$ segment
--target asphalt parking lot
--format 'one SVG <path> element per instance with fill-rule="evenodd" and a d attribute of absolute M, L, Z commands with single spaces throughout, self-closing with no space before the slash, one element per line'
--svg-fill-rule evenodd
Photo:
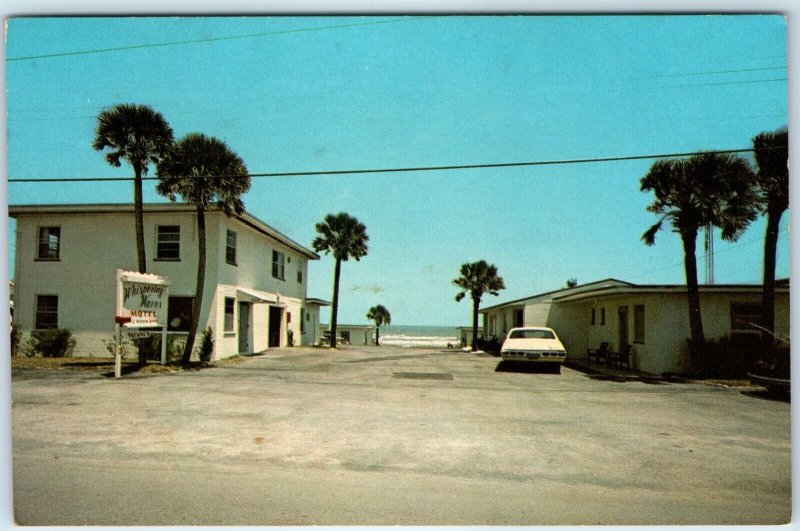
<path fill-rule="evenodd" d="M 12 416 L 15 520 L 23 525 L 429 525 L 734 524 L 783 524 L 791 520 L 790 404 L 734 389 L 695 383 L 607 381 L 565 367 L 560 374 L 518 370 L 490 356 L 453 351 L 348 346 L 338 351 L 307 348 L 279 349 L 231 366 L 172 374 L 133 375 L 117 381 L 92 373 L 57 370 L 15 370 L 12 374 Z"/>

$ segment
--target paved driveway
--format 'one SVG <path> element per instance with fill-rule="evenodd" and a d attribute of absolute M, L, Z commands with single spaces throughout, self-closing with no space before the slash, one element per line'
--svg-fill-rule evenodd
<path fill-rule="evenodd" d="M 791 512 L 790 405 L 734 390 L 700 384 L 663 384 L 601 381 L 565 367 L 560 375 L 498 369 L 499 359 L 455 351 L 347 347 L 336 352 L 307 348 L 279 349 L 237 365 L 200 371 L 109 380 L 96 374 L 61 371 L 15 371 L 12 376 L 13 407 L 14 505 L 18 524 L 157 524 L 347 524 L 760 524 L 789 522 Z"/>

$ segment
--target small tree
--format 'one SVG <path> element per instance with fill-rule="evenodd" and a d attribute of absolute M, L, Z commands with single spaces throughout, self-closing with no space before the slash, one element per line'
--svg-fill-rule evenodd
<path fill-rule="evenodd" d="M 573 288 L 577 286 L 578 284 L 578 282 L 576 278 L 571 278 L 567 280 L 566 284 L 566 288 Z"/>
<path fill-rule="evenodd" d="M 198 356 L 201 362 L 210 362 L 213 355 L 214 346 L 213 329 L 209 326 L 204 330 L 198 350 Z"/>
<path fill-rule="evenodd" d="M 95 150 L 101 151 L 107 148 L 106 159 L 111 166 L 120 167 L 122 158 L 130 163 L 134 171 L 134 192 L 135 226 L 139 273 L 146 273 L 146 261 L 143 224 L 142 176 L 147 174 L 150 162 L 156 164 L 166 155 L 173 143 L 173 131 L 162 115 L 147 105 L 127 104 L 120 104 L 99 113 L 95 139 L 92 145 Z"/>
<path fill-rule="evenodd" d="M 366 317 L 370 320 L 374 321 L 376 326 L 376 337 L 375 342 L 376 346 L 379 346 L 379 330 L 382 325 L 391 325 L 391 316 L 389 311 L 384 306 L 379 304 L 379 305 L 370 308 Z"/>
<path fill-rule="evenodd" d="M 696 240 L 700 227 L 710 226 L 722 229 L 722 239 L 734 242 L 756 216 L 755 210 L 756 200 L 752 185 L 753 174 L 747 162 L 742 158 L 728 154 L 702 153 L 687 159 L 660 160 L 654 163 L 648 172 L 641 180 L 641 191 L 654 193 L 655 201 L 647 207 L 648 211 L 660 215 L 659 221 L 647 230 L 641 238 L 647 246 L 655 244 L 655 237 L 665 221 L 671 222 L 674 231 L 680 234 L 684 249 L 684 258 L 691 337 L 694 344 L 703 344 L 705 339 L 701 315 L 696 257 Z"/>
<path fill-rule="evenodd" d="M 462 264 L 459 277 L 453 280 L 453 284 L 462 289 L 454 298 L 459 303 L 468 293 L 471 297 L 473 302 L 472 351 L 477 351 L 478 312 L 482 296 L 485 292 L 497 297 L 499 290 L 505 289 L 504 281 L 498 274 L 497 268 L 483 260 L 477 262 Z"/>
<path fill-rule="evenodd" d="M 768 330 L 770 334 L 774 334 L 775 306 L 775 276 L 777 247 L 781 217 L 789 206 L 788 141 L 788 130 L 783 129 L 775 132 L 762 132 L 753 139 L 757 169 L 756 180 L 760 198 L 760 211 L 767 217 L 767 222 L 764 251 L 763 288 L 762 301 L 762 326 Z M 774 352 L 774 338 L 768 334 L 763 334 L 764 340 L 763 348 L 769 356 Z"/>
<path fill-rule="evenodd" d="M 317 252 L 332 253 L 335 259 L 334 283 L 331 316 L 331 347 L 336 349 L 338 303 L 339 301 L 338 295 L 341 270 L 341 262 L 346 261 L 351 257 L 358 261 L 368 253 L 367 243 L 369 238 L 366 232 L 366 227 L 355 218 L 345 213 L 328 214 L 322 223 L 317 223 L 315 228 L 320 235 L 311 244 Z"/>
<path fill-rule="evenodd" d="M 181 361 L 185 365 L 189 364 L 200 318 L 204 290 L 206 261 L 206 225 L 205 212 L 215 205 L 229 216 L 238 215 L 244 213 L 244 203 L 241 197 L 250 189 L 250 178 L 244 161 L 221 140 L 198 133 L 191 133 L 179 141 L 169 155 L 160 162 L 157 168 L 159 180 L 157 191 L 172 201 L 180 194 L 186 202 L 195 204 L 198 223 L 198 248 L 199 254 L 195 298 L 189 332 Z"/>

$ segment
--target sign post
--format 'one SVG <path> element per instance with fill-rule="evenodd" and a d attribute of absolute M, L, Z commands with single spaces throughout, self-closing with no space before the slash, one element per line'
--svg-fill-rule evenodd
<path fill-rule="evenodd" d="M 168 296 L 169 281 L 164 277 L 152 274 L 132 272 L 117 269 L 116 335 L 115 339 L 115 377 L 119 378 L 121 374 L 121 330 L 135 328 L 150 328 L 157 327 L 161 328 L 161 365 L 166 363 Z"/>

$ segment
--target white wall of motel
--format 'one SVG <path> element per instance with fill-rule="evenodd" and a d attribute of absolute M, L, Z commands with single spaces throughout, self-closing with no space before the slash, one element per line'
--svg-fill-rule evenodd
<path fill-rule="evenodd" d="M 686 287 L 679 285 L 638 285 L 610 279 L 573 288 L 567 288 L 481 309 L 484 316 L 484 336 L 504 338 L 503 326 L 511 329 L 515 311 L 520 313 L 525 326 L 546 326 L 555 329 L 567 349 L 567 359 L 586 359 L 586 348 L 597 348 L 601 342 L 608 342 L 612 349 L 618 350 L 623 339 L 632 346 L 631 367 L 650 374 L 679 373 L 688 370 L 689 356 L 687 338 L 690 334 Z M 700 287 L 701 312 L 706 338 L 711 339 L 755 333 L 742 323 L 754 320 L 761 300 L 761 285 L 705 285 Z M 790 335 L 789 288 L 786 284 L 778 287 L 776 293 L 775 332 L 783 338 Z"/>
<path fill-rule="evenodd" d="M 15 274 L 14 321 L 25 335 L 45 319 L 37 305 L 46 297 L 57 296 L 57 327 L 70 329 L 77 341 L 74 356 L 109 356 L 103 341 L 111 339 L 114 331 L 116 269 L 137 270 L 133 205 L 45 205 L 9 207 L 9 215 L 17 220 Z M 320 258 L 317 254 L 290 239 L 249 214 L 231 219 L 217 210 L 206 213 L 207 257 L 204 294 L 198 335 L 208 325 L 214 330 L 216 359 L 288 345 L 290 331 L 295 345 L 316 343 L 317 328 L 301 326 L 307 293 L 308 261 Z M 148 272 L 167 277 L 169 281 L 171 333 L 179 335 L 186 329 L 187 301 L 194 296 L 198 256 L 196 211 L 192 205 L 174 204 L 145 204 L 144 229 Z M 40 248 L 40 238 L 57 240 L 57 258 L 43 256 L 48 250 Z M 49 228 L 57 228 L 57 238 L 48 235 Z"/>

